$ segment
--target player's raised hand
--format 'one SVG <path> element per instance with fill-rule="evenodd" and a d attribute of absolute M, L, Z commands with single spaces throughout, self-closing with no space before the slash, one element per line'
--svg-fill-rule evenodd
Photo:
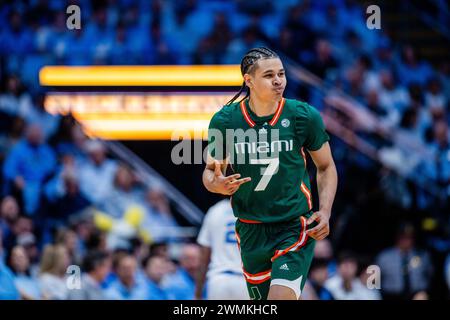
<path fill-rule="evenodd" d="M 240 178 L 241 176 L 239 173 L 227 176 L 224 176 L 223 171 L 222 173 L 221 165 L 219 161 L 215 160 L 214 163 L 214 185 L 216 192 L 226 195 L 231 195 L 235 193 L 243 183 L 251 181 L 251 177 Z"/>
<path fill-rule="evenodd" d="M 322 211 L 317 211 L 307 220 L 306 224 L 309 225 L 315 221 L 319 222 L 318 223 L 315 227 L 308 230 L 307 231 L 308 236 L 309 236 L 316 240 L 321 240 L 327 237 L 329 234 L 330 229 L 329 228 L 329 222 L 330 214 Z"/>

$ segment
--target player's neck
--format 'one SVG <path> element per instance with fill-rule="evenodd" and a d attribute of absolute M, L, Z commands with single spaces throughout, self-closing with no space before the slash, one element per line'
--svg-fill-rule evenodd
<path fill-rule="evenodd" d="M 256 96 L 252 94 L 249 98 L 249 105 L 250 109 L 259 117 L 262 117 L 271 115 L 275 113 L 278 106 L 278 101 L 265 101 L 260 99 Z"/>

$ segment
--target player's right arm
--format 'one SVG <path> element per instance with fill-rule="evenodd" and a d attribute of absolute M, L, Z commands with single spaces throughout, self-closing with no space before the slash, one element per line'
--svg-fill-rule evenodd
<path fill-rule="evenodd" d="M 238 173 L 227 176 L 224 175 L 228 164 L 227 160 L 220 162 L 212 157 L 208 154 L 207 164 L 203 173 L 203 183 L 206 189 L 211 192 L 216 193 L 227 195 L 231 195 L 235 193 L 243 183 L 251 181 L 251 177 L 239 178 L 242 176 Z"/>
<path fill-rule="evenodd" d="M 208 191 L 225 195 L 232 195 L 237 191 L 240 185 L 251 180 L 250 178 L 241 178 L 240 174 L 236 173 L 229 176 L 225 176 L 226 169 L 229 163 L 228 159 L 229 155 L 226 150 L 225 131 L 229 126 L 228 122 L 229 116 L 225 108 L 214 114 L 214 115 L 210 122 L 208 133 L 208 148 L 206 166 L 202 178 L 204 186 Z"/>

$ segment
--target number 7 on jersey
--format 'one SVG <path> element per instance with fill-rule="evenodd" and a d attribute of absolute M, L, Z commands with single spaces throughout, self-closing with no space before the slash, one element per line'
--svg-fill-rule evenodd
<path fill-rule="evenodd" d="M 257 164 L 268 165 L 267 168 L 263 169 L 262 173 L 262 177 L 261 179 L 254 190 L 255 191 L 263 191 L 265 190 L 273 175 L 276 173 L 279 166 L 279 158 L 269 158 L 267 159 L 250 159 L 250 163 L 253 164 Z"/>

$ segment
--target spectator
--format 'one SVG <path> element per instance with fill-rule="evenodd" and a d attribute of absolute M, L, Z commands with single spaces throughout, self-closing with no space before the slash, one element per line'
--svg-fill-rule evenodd
<path fill-rule="evenodd" d="M 18 116 L 14 117 L 10 117 L 6 116 L 0 112 L 0 123 L 1 127 L 0 131 L 0 162 L 3 162 L 5 155 L 9 154 L 11 150 L 22 137 L 23 137 L 25 129 L 25 123 L 24 119 Z M 3 130 L 7 132 L 5 134 L 1 134 Z"/>
<path fill-rule="evenodd" d="M 12 232 L 13 226 L 19 217 L 19 207 L 17 202 L 15 198 L 11 196 L 7 196 L 2 199 L 0 206 L 0 229 L 2 232 L 3 238 L 8 238 L 10 233 Z"/>
<path fill-rule="evenodd" d="M 39 126 L 35 125 L 31 125 L 27 127 L 25 139 L 17 143 L 6 158 L 3 170 L 3 174 L 6 181 L 6 189 L 9 194 L 18 192 L 23 199 L 24 205 L 24 212 L 29 215 L 36 214 L 40 204 L 41 189 L 42 185 L 54 169 L 56 164 L 54 152 L 48 145 L 43 142 L 42 132 Z"/>
<path fill-rule="evenodd" d="M 427 90 L 425 94 L 425 105 L 427 109 L 431 110 L 436 109 L 445 110 L 447 102 L 445 94 L 442 89 L 442 85 L 438 78 L 433 78 L 428 82 L 427 89 Z"/>
<path fill-rule="evenodd" d="M 63 300 L 67 299 L 68 289 L 66 285 L 65 276 L 67 268 L 69 265 L 69 256 L 66 248 L 61 245 L 52 245 L 50 244 L 45 247 L 42 254 L 40 272 L 39 280 L 44 299 L 55 300 Z"/>
<path fill-rule="evenodd" d="M 163 288 L 177 300 L 193 300 L 195 293 L 195 280 L 200 264 L 200 249 L 198 245 L 194 244 L 185 244 L 182 249 L 181 255 L 179 260 L 180 264 L 175 273 L 167 277 L 163 284 Z"/>
<path fill-rule="evenodd" d="M 111 261 L 110 257 L 107 253 L 100 251 L 91 251 L 86 254 L 83 263 L 83 269 L 84 273 L 81 280 L 81 285 L 79 289 L 70 290 L 68 299 L 73 300 L 104 300 L 107 298 L 103 289 L 102 288 L 102 284 L 111 269 Z"/>
<path fill-rule="evenodd" d="M 32 220 L 26 216 L 19 216 L 14 222 L 11 229 L 11 232 L 7 233 L 6 237 L 4 239 L 4 245 L 7 250 L 11 250 L 18 242 L 21 237 L 29 235 L 33 235 L 34 227 Z"/>
<path fill-rule="evenodd" d="M 380 270 L 377 268 L 373 269 L 369 268 L 371 266 L 367 263 L 360 262 L 359 278 L 364 288 L 361 291 L 363 301 L 364 300 L 381 300 L 382 298 L 380 292 L 380 288 L 376 288 L 377 282 L 376 282 L 379 278 L 380 274 L 374 274 L 374 272 L 378 272 Z M 371 276 L 375 276 L 372 280 Z"/>
<path fill-rule="evenodd" d="M 450 162 L 448 158 L 448 155 L 450 151 L 450 132 L 448 128 L 448 124 L 444 120 L 436 121 L 433 127 L 433 139 L 430 148 L 433 153 L 433 158 L 424 160 L 425 172 L 427 176 L 435 181 L 443 190 L 450 185 Z M 446 190 L 446 193 L 449 194 L 450 190 Z"/>
<path fill-rule="evenodd" d="M 408 92 L 402 87 L 396 85 L 392 72 L 388 69 L 384 69 L 379 72 L 379 76 L 381 85 L 379 92 L 379 97 L 380 103 L 385 109 L 390 110 L 395 110 L 399 112 L 399 113 L 403 113 L 409 102 Z"/>
<path fill-rule="evenodd" d="M 19 12 L 15 10 L 11 10 L 8 19 L 9 25 L 2 29 L 2 33 L 0 35 L 0 54 L 7 54 L 11 56 L 8 67 L 9 70 L 19 71 L 19 57 L 23 54 L 27 53 L 33 50 L 33 35 L 27 27 L 23 24 L 23 20 L 22 16 Z"/>
<path fill-rule="evenodd" d="M 174 228 L 179 226 L 171 211 L 168 199 L 162 190 L 156 187 L 152 187 L 147 192 L 145 200 L 146 214 L 143 224 L 143 228 L 148 231 L 154 242 L 162 242 L 174 239 L 175 237 L 171 235 L 171 232 Z"/>
<path fill-rule="evenodd" d="M 15 75 L 9 75 L 6 80 L 6 89 L 4 93 L 0 94 L 0 110 L 7 115 L 12 116 L 16 116 L 25 117 L 32 109 L 32 102 L 30 94 L 26 90 L 21 81 L 19 77 Z"/>
<path fill-rule="evenodd" d="M 115 161 L 106 158 L 106 150 L 103 144 L 100 141 L 92 140 L 86 143 L 86 149 L 89 155 L 89 160 L 81 164 L 78 173 L 80 189 L 85 197 L 94 204 L 100 204 L 111 193 L 113 186 L 113 181 L 117 166 Z"/>
<path fill-rule="evenodd" d="M 381 291 L 383 298 L 388 300 L 411 299 L 415 293 L 419 291 L 428 290 L 433 269 L 431 263 L 428 253 L 417 249 L 414 244 L 415 231 L 411 224 L 402 224 L 398 231 L 395 246 L 384 250 L 377 256 L 376 263 L 381 268 Z"/>
<path fill-rule="evenodd" d="M 58 154 L 63 160 L 65 156 L 70 156 L 74 158 L 74 164 L 77 168 L 83 163 L 88 160 L 88 158 L 85 152 L 85 145 L 87 141 L 87 137 L 82 130 L 79 124 L 72 123 L 76 120 L 70 117 L 63 117 L 60 122 L 59 130 L 56 135 L 58 136 L 58 141 L 55 148 Z"/>
<path fill-rule="evenodd" d="M 315 299 L 322 300 L 334 300 L 332 293 L 325 287 L 325 283 L 328 278 L 328 260 L 324 259 L 318 259 L 314 258 L 312 263 L 309 274 L 309 284 L 311 288 L 309 294 L 310 299 L 315 300 Z"/>
<path fill-rule="evenodd" d="M 55 133 L 58 127 L 61 116 L 48 113 L 45 108 L 44 101 L 45 103 L 45 94 L 39 92 L 33 100 L 34 104 L 27 110 L 26 114 L 22 115 L 28 124 L 32 123 L 36 124 L 41 128 L 44 141 L 48 141 L 51 136 Z"/>
<path fill-rule="evenodd" d="M 38 276 L 39 272 L 40 253 L 37 244 L 37 240 L 34 234 L 30 232 L 26 232 L 17 237 L 16 242 L 17 245 L 23 247 L 27 256 L 28 261 L 29 265 L 28 269 L 31 277 L 35 278 Z"/>
<path fill-rule="evenodd" d="M 337 67 L 337 63 L 332 54 L 330 43 L 324 39 L 320 39 L 316 42 L 314 58 L 312 62 L 308 66 L 310 71 L 322 79 L 326 79 L 330 74 L 330 72 L 336 71 Z"/>
<path fill-rule="evenodd" d="M 142 202 L 142 194 L 137 187 L 137 178 L 131 168 L 128 165 L 122 164 L 117 167 L 113 183 L 113 187 L 109 195 L 105 197 L 104 201 L 100 204 L 100 208 L 105 212 L 115 218 L 121 219 L 128 208 L 138 205 Z"/>
<path fill-rule="evenodd" d="M 76 265 L 82 265 L 82 260 L 81 256 L 83 253 L 82 247 L 81 247 L 78 235 L 74 230 L 65 228 L 61 228 L 57 230 L 55 238 L 55 244 L 63 246 L 66 248 L 69 259 L 69 264 Z"/>
<path fill-rule="evenodd" d="M 163 278 L 167 275 L 168 271 L 168 263 L 167 259 L 161 256 L 150 256 L 144 260 L 144 265 L 146 276 L 146 281 L 148 286 L 149 296 L 149 300 L 165 300 L 173 298 L 168 295 L 168 293 L 161 287 Z"/>
<path fill-rule="evenodd" d="M 20 294 L 14 282 L 14 278 L 12 273 L 6 265 L 0 259 L 0 300 L 19 300 L 20 298 Z"/>
<path fill-rule="evenodd" d="M 430 66 L 425 62 L 418 60 L 415 50 L 412 46 L 406 45 L 402 50 L 400 60 L 397 65 L 397 74 L 399 78 L 403 85 L 407 86 L 413 83 L 417 83 L 423 86 L 431 78 L 432 72 Z"/>
<path fill-rule="evenodd" d="M 354 255 L 344 251 L 339 257 L 338 262 L 338 274 L 329 279 L 325 283 L 325 288 L 330 291 L 333 297 L 337 300 L 362 300 L 367 299 L 365 288 L 357 276 L 358 263 Z"/>
<path fill-rule="evenodd" d="M 322 261 L 327 261 L 328 269 L 328 276 L 331 277 L 335 275 L 337 267 L 336 265 L 336 261 L 334 259 L 334 255 L 333 250 L 330 239 L 326 238 L 325 239 L 317 241 L 314 250 L 314 259 L 318 259 Z"/>
<path fill-rule="evenodd" d="M 118 278 L 112 281 L 105 293 L 108 299 L 115 300 L 143 300 L 148 299 L 148 292 L 145 283 L 138 281 L 137 272 L 137 262 L 134 256 L 127 254 L 122 256 L 118 259 L 117 264 L 114 269 Z"/>
<path fill-rule="evenodd" d="M 63 164 L 54 178 L 47 183 L 44 190 L 46 196 L 48 207 L 45 218 L 51 219 L 56 226 L 67 224 L 68 219 L 73 215 L 79 213 L 91 204 L 84 194 L 80 190 L 80 185 L 74 158 L 69 155 L 65 155 L 62 160 Z"/>
<path fill-rule="evenodd" d="M 28 256 L 24 247 L 18 245 L 13 247 L 7 260 L 8 267 L 9 267 L 14 275 L 14 282 L 22 298 L 28 300 L 38 300 L 42 298 L 42 295 L 38 280 L 31 275 L 30 268 L 30 262 Z"/>

